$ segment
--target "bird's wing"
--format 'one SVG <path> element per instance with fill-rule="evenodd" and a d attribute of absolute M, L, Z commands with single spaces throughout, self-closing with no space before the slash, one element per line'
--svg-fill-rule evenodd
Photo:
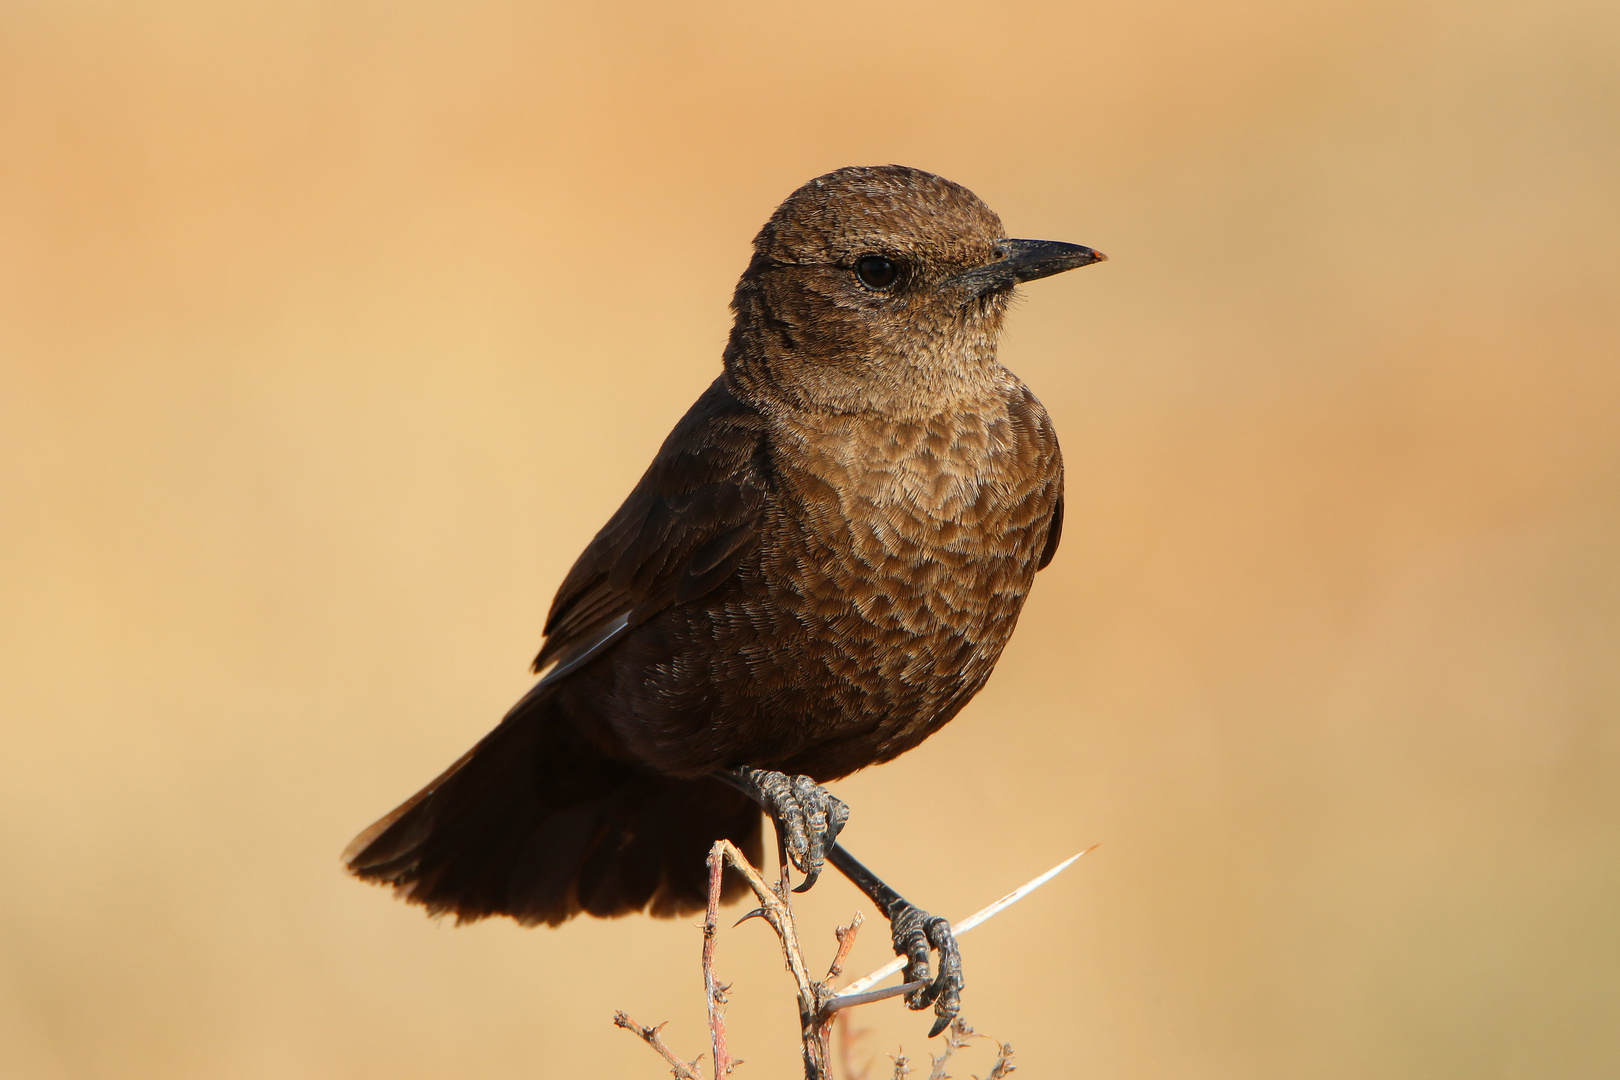
<path fill-rule="evenodd" d="M 1033 475 L 1045 477 L 1044 487 L 1034 492 L 1034 497 L 1050 506 L 1045 523 L 1045 534 L 1036 570 L 1043 570 L 1052 562 L 1060 543 L 1064 519 L 1064 466 L 1056 434 L 1046 410 L 1027 387 L 1022 387 L 1022 392 L 1010 401 L 1010 412 L 1015 426 L 1026 432 L 1031 456 L 1026 465 Z"/>
<path fill-rule="evenodd" d="M 1061 539 L 1064 514 L 1064 501 L 1061 489 L 1055 500 L 1047 528 L 1047 532 L 1042 553 L 1037 565 L 1037 571 L 1045 569 L 1055 557 Z"/>
<path fill-rule="evenodd" d="M 614 641 L 664 608 L 700 597 L 730 577 L 757 545 L 769 487 L 770 468 L 761 416 L 731 395 L 724 375 L 717 380 L 678 423 L 629 497 L 582 553 L 560 587 L 547 618 L 544 645 L 533 663 L 536 673 L 555 663 L 531 695 L 603 652 Z"/>

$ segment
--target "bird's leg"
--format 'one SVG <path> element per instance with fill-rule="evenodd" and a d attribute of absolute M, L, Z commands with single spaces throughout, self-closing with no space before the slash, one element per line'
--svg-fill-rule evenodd
<path fill-rule="evenodd" d="M 809 777 L 748 767 L 718 771 L 715 776 L 746 794 L 770 815 L 789 859 L 806 877 L 794 892 L 804 892 L 814 884 L 849 815 L 848 806 Z"/>
<path fill-rule="evenodd" d="M 915 1010 L 933 1005 L 937 1017 L 928 1037 L 933 1038 L 947 1027 L 960 1010 L 960 993 L 964 986 L 959 949 L 948 921 L 942 917 L 931 915 L 903 898 L 840 845 L 833 844 L 827 859 L 874 902 L 890 921 L 895 953 L 907 958 L 906 980 L 913 982 L 920 981 L 930 984 L 905 996 L 908 1007 Z M 939 952 L 939 972 L 930 980 L 930 949 Z"/>
<path fill-rule="evenodd" d="M 907 958 L 907 980 L 930 984 L 906 996 L 907 1005 L 914 1010 L 933 1006 L 937 1018 L 929 1034 L 930 1039 L 944 1030 L 959 1011 L 963 980 L 959 950 L 948 920 L 928 913 L 906 900 L 835 841 L 849 816 L 848 806 L 807 777 L 746 767 L 715 772 L 715 777 L 748 795 L 773 818 L 781 846 L 806 878 L 795 891 L 803 892 L 815 882 L 824 860 L 829 861 L 876 904 L 890 923 L 895 954 Z M 939 973 L 931 978 L 930 953 L 939 952 Z"/>

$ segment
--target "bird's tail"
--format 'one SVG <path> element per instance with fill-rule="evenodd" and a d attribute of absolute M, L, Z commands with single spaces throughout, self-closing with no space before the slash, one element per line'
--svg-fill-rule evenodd
<path fill-rule="evenodd" d="M 613 917 L 644 909 L 657 916 L 686 915 L 705 906 L 708 892 L 706 854 L 716 839 L 729 838 L 756 864 L 760 861 L 762 814 L 748 798 L 715 780 L 670 778 L 610 757 L 578 733 L 545 698 L 517 710 L 430 785 L 354 839 L 342 858 L 348 870 L 362 879 L 391 885 L 400 895 L 435 915 L 453 913 L 459 922 L 506 914 L 524 924 L 558 924 L 580 912 Z M 725 894 L 731 900 L 743 883 L 728 870 Z"/>

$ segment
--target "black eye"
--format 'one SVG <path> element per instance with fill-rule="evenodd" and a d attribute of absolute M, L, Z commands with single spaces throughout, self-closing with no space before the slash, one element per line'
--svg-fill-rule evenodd
<path fill-rule="evenodd" d="M 869 288 L 876 290 L 884 290 L 894 285 L 899 276 L 899 269 L 896 264 L 887 258 L 877 255 L 870 255 L 861 258 L 856 265 L 856 273 L 861 282 Z"/>

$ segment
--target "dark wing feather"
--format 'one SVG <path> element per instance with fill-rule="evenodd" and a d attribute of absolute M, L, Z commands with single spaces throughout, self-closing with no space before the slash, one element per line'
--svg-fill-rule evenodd
<path fill-rule="evenodd" d="M 725 376 L 720 377 L 676 426 L 629 497 L 587 547 L 564 580 L 550 609 L 545 628 L 546 640 L 533 665 L 537 673 L 556 660 L 553 676 L 561 676 L 607 648 L 615 639 L 668 606 L 701 597 L 730 577 L 757 546 L 769 488 L 770 469 L 761 417 L 731 394 Z"/>
<path fill-rule="evenodd" d="M 1047 474 L 1051 477 L 1050 486 L 1038 495 L 1041 500 L 1050 502 L 1050 510 L 1046 524 L 1046 532 L 1036 570 L 1043 570 L 1051 563 L 1059 547 L 1064 521 L 1064 469 L 1056 435 L 1046 411 L 1026 386 L 1021 395 L 1010 400 L 1010 412 L 1014 425 L 1027 431 L 1028 457 L 1022 465 L 1031 475 Z"/>
<path fill-rule="evenodd" d="M 1061 491 L 1056 498 L 1047 529 L 1047 533 L 1043 550 L 1037 566 L 1037 571 L 1045 569 L 1052 561 L 1058 549 L 1062 533 L 1064 514 L 1064 500 Z"/>

